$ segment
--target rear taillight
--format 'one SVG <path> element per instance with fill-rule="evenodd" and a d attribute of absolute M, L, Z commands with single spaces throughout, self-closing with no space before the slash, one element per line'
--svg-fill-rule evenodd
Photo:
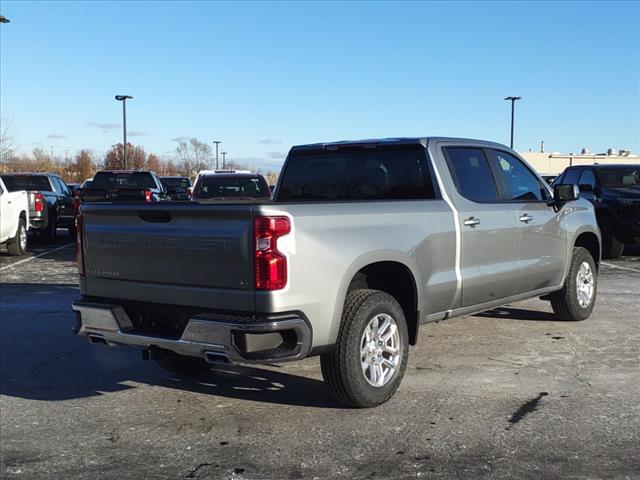
<path fill-rule="evenodd" d="M 79 209 L 81 202 L 80 192 L 78 191 L 76 191 L 74 195 L 74 209 L 77 211 Z"/>
<path fill-rule="evenodd" d="M 287 282 L 287 258 L 282 252 L 278 251 L 277 242 L 278 238 L 291 232 L 291 224 L 289 218 L 285 217 L 258 217 L 254 219 L 254 244 L 255 288 L 258 290 L 278 290 L 284 288 Z"/>
<path fill-rule="evenodd" d="M 145 201 L 147 202 L 151 202 L 152 198 L 152 191 L 150 190 L 146 190 L 144 191 Z"/>
<path fill-rule="evenodd" d="M 44 208 L 43 201 L 43 195 L 40 193 L 35 193 L 34 196 L 34 208 L 35 212 L 42 212 Z"/>
<path fill-rule="evenodd" d="M 83 234 L 82 229 L 83 227 L 82 214 L 79 212 L 75 219 L 76 232 L 77 238 L 76 258 L 77 264 L 78 272 L 80 276 L 85 276 L 83 253 Z"/>
<path fill-rule="evenodd" d="M 188 187 L 186 190 L 187 197 L 190 199 L 192 198 L 192 187 Z"/>

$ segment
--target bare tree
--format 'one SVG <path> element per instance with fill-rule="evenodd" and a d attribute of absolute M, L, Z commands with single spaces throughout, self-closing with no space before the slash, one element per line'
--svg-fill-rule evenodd
<path fill-rule="evenodd" d="M 207 143 L 201 142 L 197 138 L 192 138 L 188 141 L 183 141 L 179 142 L 176 152 L 180 165 L 180 169 L 184 175 L 193 176 L 199 171 L 207 168 L 210 162 L 211 148 Z"/>
<path fill-rule="evenodd" d="M 0 163 L 3 165 L 7 165 L 15 156 L 13 140 L 12 120 L 8 118 L 2 117 L 0 120 Z"/>

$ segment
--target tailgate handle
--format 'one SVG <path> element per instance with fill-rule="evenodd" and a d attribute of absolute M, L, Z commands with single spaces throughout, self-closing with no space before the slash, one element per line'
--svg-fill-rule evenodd
<path fill-rule="evenodd" d="M 138 211 L 138 216 L 143 220 L 147 222 L 156 223 L 167 223 L 171 221 L 171 216 L 168 212 L 164 211 Z"/>

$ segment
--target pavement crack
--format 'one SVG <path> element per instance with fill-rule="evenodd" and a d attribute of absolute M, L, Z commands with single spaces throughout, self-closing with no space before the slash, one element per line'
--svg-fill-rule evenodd
<path fill-rule="evenodd" d="M 514 366 L 519 367 L 525 366 L 524 365 L 519 363 L 506 360 L 499 359 L 491 357 L 487 357 L 487 359 L 503 363 Z"/>
<path fill-rule="evenodd" d="M 71 356 L 76 354 L 82 350 L 88 348 L 92 344 L 87 344 L 79 347 L 70 352 L 66 352 L 62 354 L 56 356 L 42 361 L 35 366 L 29 373 L 29 375 L 33 375 L 41 368 L 48 363 L 56 361 L 66 357 Z"/>
<path fill-rule="evenodd" d="M 526 415 L 533 412 L 537 410 L 537 407 L 542 397 L 549 395 L 547 392 L 540 392 L 539 395 L 528 401 L 521 406 L 512 416 L 509 421 L 512 425 L 517 423 L 521 421 Z M 511 429 L 508 426 L 507 429 Z"/>
<path fill-rule="evenodd" d="M 210 466 L 218 466 L 212 463 L 201 463 L 188 472 L 185 478 L 197 478 L 196 476 L 199 470 L 202 468 Z"/>

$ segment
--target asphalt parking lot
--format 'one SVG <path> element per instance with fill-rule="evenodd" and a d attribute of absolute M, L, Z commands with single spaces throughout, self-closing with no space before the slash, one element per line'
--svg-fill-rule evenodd
<path fill-rule="evenodd" d="M 411 351 L 406 377 L 394 399 L 373 410 L 347 410 L 331 400 L 321 380 L 318 359 L 279 366 L 214 370 L 196 381 L 179 381 L 131 350 L 95 346 L 71 334 L 73 318 L 69 305 L 78 295 L 73 243 L 63 236 L 56 245 L 33 245 L 27 258 L 17 259 L 0 253 L 0 445 L 2 478 L 68 479 L 179 478 L 288 479 L 311 478 L 448 478 L 459 479 L 494 478 L 640 478 L 640 250 L 631 250 L 621 260 L 605 262 L 600 271 L 598 303 L 592 318 L 578 324 L 555 321 L 547 302 L 531 300 L 481 314 L 422 326 L 419 345 Z"/>

